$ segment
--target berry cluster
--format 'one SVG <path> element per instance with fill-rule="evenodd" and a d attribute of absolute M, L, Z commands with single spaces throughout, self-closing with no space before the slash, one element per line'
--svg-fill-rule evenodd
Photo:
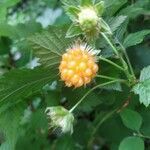
<path fill-rule="evenodd" d="M 85 85 L 91 82 L 91 80 L 95 77 L 98 70 L 98 66 L 95 62 L 95 58 L 91 53 L 86 50 L 85 50 L 78 48 L 70 48 L 64 55 L 63 53 L 61 64 L 60 62 L 59 70 L 61 75 L 61 79 L 64 81 L 65 81 L 66 86 L 71 87 L 71 86 L 78 87 Z"/>

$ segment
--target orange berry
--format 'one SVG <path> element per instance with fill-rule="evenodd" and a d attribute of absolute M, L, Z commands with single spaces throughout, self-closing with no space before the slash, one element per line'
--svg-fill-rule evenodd
<path fill-rule="evenodd" d="M 75 56 L 76 61 L 80 61 L 82 58 L 82 56 L 80 54 Z"/>
<path fill-rule="evenodd" d="M 67 66 L 67 62 L 66 61 L 62 61 L 60 66 L 62 67 L 60 68 L 65 68 Z"/>
<path fill-rule="evenodd" d="M 87 67 L 85 62 L 81 62 L 79 65 L 79 70 L 84 71 Z"/>
<path fill-rule="evenodd" d="M 71 81 L 74 85 L 78 82 L 80 77 L 78 76 L 80 75 L 75 74 L 71 79 Z"/>
<path fill-rule="evenodd" d="M 87 60 L 89 61 L 87 63 L 89 68 L 92 68 L 95 63 L 91 60 Z"/>
<path fill-rule="evenodd" d="M 68 68 L 72 69 L 73 68 L 76 66 L 76 62 L 75 61 L 72 61 L 68 62 Z"/>
<path fill-rule="evenodd" d="M 93 68 L 92 68 L 94 73 L 96 73 L 98 70 L 98 65 L 96 64 L 94 64 Z"/>
<path fill-rule="evenodd" d="M 76 87 L 81 87 L 84 83 L 83 79 L 81 78 L 80 78 L 76 85 Z"/>
<path fill-rule="evenodd" d="M 91 69 L 87 68 L 85 71 L 85 76 L 89 76 L 88 77 L 92 75 L 93 74 Z"/>
<path fill-rule="evenodd" d="M 67 69 L 63 69 L 65 70 L 62 70 L 61 77 L 62 80 L 66 79 L 67 75 Z"/>
<path fill-rule="evenodd" d="M 75 52 L 77 54 L 81 54 L 82 52 L 82 50 L 80 49 L 76 49 Z"/>
<path fill-rule="evenodd" d="M 91 82 L 91 81 L 95 76 L 98 70 L 98 66 L 95 62 L 95 56 L 94 56 L 88 51 L 90 50 L 91 52 L 91 49 L 86 49 L 86 46 L 82 45 L 76 45 L 75 48 L 70 49 L 62 56 L 62 60 L 60 63 L 59 69 L 60 73 L 61 79 L 65 82 L 66 86 L 70 87 L 72 86 L 76 87 L 80 87 L 87 84 Z"/>
<path fill-rule="evenodd" d="M 74 71 L 72 70 L 68 70 L 67 75 L 68 78 L 70 78 L 74 75 Z"/>
<path fill-rule="evenodd" d="M 91 79 L 87 77 L 84 77 L 84 81 L 86 85 L 87 84 L 91 82 Z"/>
<path fill-rule="evenodd" d="M 67 87 L 71 87 L 72 86 L 71 82 L 65 82 L 65 83 Z"/>
<path fill-rule="evenodd" d="M 74 52 L 71 48 L 68 52 L 69 54 L 74 55 L 75 51 Z"/>
<path fill-rule="evenodd" d="M 87 54 L 83 54 L 83 59 L 84 61 L 88 61 L 89 58 Z"/>
<path fill-rule="evenodd" d="M 67 60 L 69 55 L 66 53 L 62 55 L 63 60 Z"/>

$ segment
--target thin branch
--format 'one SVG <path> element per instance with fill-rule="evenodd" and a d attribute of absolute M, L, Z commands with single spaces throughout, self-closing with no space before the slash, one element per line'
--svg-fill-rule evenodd
<path fill-rule="evenodd" d="M 77 102 L 77 103 L 68 111 L 72 113 L 84 99 L 93 91 L 98 88 L 111 84 L 118 82 L 124 82 L 122 80 L 118 79 L 116 80 L 110 81 L 105 83 L 99 84 L 98 85 L 94 87 L 90 90 Z"/>

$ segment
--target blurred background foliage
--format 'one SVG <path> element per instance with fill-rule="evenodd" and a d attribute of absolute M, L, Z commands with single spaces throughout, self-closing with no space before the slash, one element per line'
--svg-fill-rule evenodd
<path fill-rule="evenodd" d="M 48 122 L 44 112 L 46 107 L 61 105 L 68 109 L 76 103 L 79 99 L 90 87 L 76 90 L 69 89 L 63 86 L 61 82 L 58 80 L 44 86 L 41 91 L 29 97 L 23 102 L 17 104 L 6 112 L 4 107 L 0 107 L 0 150 L 51 150 L 82 150 L 86 149 L 101 150 L 143 150 L 145 144 L 145 150 L 150 150 L 150 107 L 146 108 L 142 105 L 139 104 L 138 97 L 132 94 L 128 96 L 128 91 L 127 87 L 122 87 L 126 92 L 122 93 L 121 87 L 114 85 L 114 87 L 108 87 L 103 89 L 99 89 L 91 93 L 75 112 L 75 116 L 77 120 L 74 125 L 74 133 L 71 135 L 59 135 L 48 130 Z M 0 0 L 0 78 L 6 73 L 17 68 L 27 68 L 32 69 L 39 65 L 38 58 L 34 57 L 33 53 L 26 39 L 35 33 L 40 32 L 51 25 L 68 26 L 71 22 L 64 11 L 60 0 Z M 106 8 L 103 17 L 114 30 L 114 34 L 123 42 L 123 40 L 128 34 L 143 30 L 144 29 L 150 29 L 150 0 L 104 0 Z M 127 48 L 127 50 L 137 76 L 139 76 L 140 70 L 144 67 L 150 65 L 150 37 L 146 36 L 140 44 Z M 109 47 L 105 47 L 105 42 L 101 40 L 97 40 L 97 47 L 103 49 L 102 53 L 107 57 L 112 55 Z M 101 63 L 101 70 L 106 73 L 108 72 L 117 76 L 117 71 L 103 63 Z M 120 107 L 120 111 L 107 120 L 103 124 L 103 120 L 115 107 Z M 118 28 L 117 26 L 117 22 L 122 22 Z M 124 107 L 128 107 L 128 109 L 122 110 Z M 23 76 L 25 74 L 19 74 L 19 76 Z M 47 72 L 45 74 L 51 73 L 53 72 Z M 139 134 L 139 129 L 142 134 Z M 19 101 L 17 99 L 13 101 Z"/>

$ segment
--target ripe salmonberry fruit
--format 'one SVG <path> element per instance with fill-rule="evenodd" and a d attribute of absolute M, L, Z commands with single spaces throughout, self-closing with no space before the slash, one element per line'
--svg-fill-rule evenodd
<path fill-rule="evenodd" d="M 63 54 L 61 62 L 59 68 L 61 79 L 62 80 L 65 82 L 66 86 L 70 87 L 72 86 L 76 87 L 80 87 L 87 84 L 91 82 L 91 80 L 95 77 L 98 70 L 98 66 L 96 63 L 96 55 L 100 52 L 94 50 L 90 47 L 85 44 L 75 44 L 74 46 L 68 49 L 67 49 L 66 53 Z"/>

